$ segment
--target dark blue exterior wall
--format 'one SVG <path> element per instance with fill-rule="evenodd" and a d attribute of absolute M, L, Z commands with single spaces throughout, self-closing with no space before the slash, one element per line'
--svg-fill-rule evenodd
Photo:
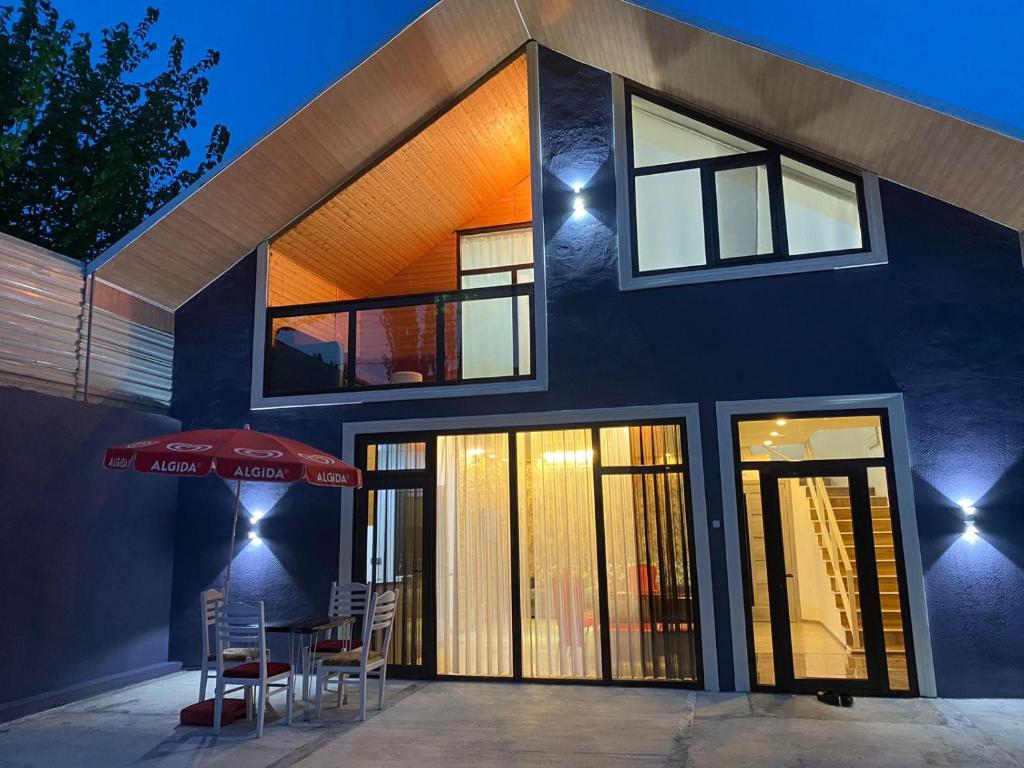
<path fill-rule="evenodd" d="M 684 402 L 700 403 L 709 518 L 721 517 L 714 407 L 719 400 L 892 392 L 905 393 L 939 689 L 943 695 L 1023 695 L 1024 683 L 1023 527 L 1016 520 L 1024 483 L 1024 275 L 1016 233 L 897 185 L 881 183 L 890 263 L 885 266 L 629 292 L 618 291 L 610 76 L 542 49 L 540 82 L 550 387 L 546 393 L 248 412 L 255 260 L 251 255 L 178 312 L 174 412 L 188 426 L 251 423 L 258 429 L 275 430 L 339 452 L 342 422 Z M 267 544 L 259 553 L 243 546 L 236 587 L 277 600 L 276 611 L 297 613 L 323 604 L 337 567 L 338 495 L 328 491 L 295 487 L 274 506 L 263 528 Z M 205 484 L 182 481 L 171 646 L 174 658 L 196 659 L 198 591 L 222 569 L 230 522 L 230 494 L 212 480 Z M 710 529 L 721 677 L 727 688 L 732 677 L 722 529 Z M 981 540 L 972 545 L 958 538 L 962 528 L 954 500 L 967 495 L 978 500 Z M 585 186 L 587 215 L 571 219 L 570 188 L 577 181 Z"/>
<path fill-rule="evenodd" d="M 4 387 L 0 389 L 0 412 L 4 413 L 0 442 L 0 614 L 3 618 L 0 637 L 0 705 L 167 661 L 177 480 L 107 470 L 101 464 L 105 447 L 179 429 L 174 419 Z"/>

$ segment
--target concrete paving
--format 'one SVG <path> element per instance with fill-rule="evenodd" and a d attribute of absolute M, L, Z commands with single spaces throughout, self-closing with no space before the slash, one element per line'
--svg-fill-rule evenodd
<path fill-rule="evenodd" d="M 214 738 L 207 728 L 177 726 L 177 712 L 197 695 L 197 673 L 183 672 L 0 725 L 0 768 L 123 766 L 242 766 L 249 768 L 445 767 L 528 766 L 590 768 L 672 766 L 719 768 L 727 766 L 848 766 L 890 768 L 906 766 L 1024 766 L 1024 700 L 903 700 L 857 699 L 854 709 L 833 709 L 809 697 L 697 693 L 677 690 L 572 686 L 393 681 L 388 685 L 385 711 L 370 710 L 367 722 L 357 723 L 355 700 L 339 711 L 331 701 L 322 720 L 302 722 L 299 711 L 291 728 L 279 717 L 283 694 L 272 697 L 276 713 L 268 716 L 263 739 L 256 741 L 252 724 L 239 721 Z"/>

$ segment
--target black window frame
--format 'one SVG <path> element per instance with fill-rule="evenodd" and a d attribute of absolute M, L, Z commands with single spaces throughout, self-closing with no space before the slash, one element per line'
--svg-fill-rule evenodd
<path fill-rule="evenodd" d="M 335 302 L 325 302 L 267 308 L 264 328 L 263 397 L 267 399 L 281 397 L 333 394 L 348 394 L 372 391 L 413 390 L 450 386 L 535 380 L 537 367 L 536 334 L 536 300 L 534 283 L 515 284 L 435 293 L 428 293 Z M 387 309 L 428 305 L 435 306 L 435 375 L 434 379 L 413 383 L 393 383 L 374 385 L 358 385 L 356 376 L 358 336 L 356 314 L 363 310 Z M 336 387 L 320 387 L 288 388 L 273 386 L 272 369 L 273 325 L 275 320 L 325 314 L 348 314 L 348 342 L 345 349 L 344 383 Z M 455 344 L 459 362 L 458 378 L 447 379 L 445 375 L 447 370 L 446 317 L 448 306 L 470 301 L 496 298 L 511 298 L 513 322 L 513 374 L 490 377 L 462 378 L 462 342 L 460 328 L 455 329 Z M 518 297 L 528 297 L 529 349 L 529 373 L 520 373 Z"/>
<path fill-rule="evenodd" d="M 785 263 L 819 258 L 868 253 L 872 250 L 868 213 L 863 176 L 822 162 L 786 147 L 697 111 L 677 101 L 630 81 L 625 81 L 624 93 L 625 142 L 628 183 L 631 270 L 634 278 L 697 272 L 743 265 Z M 700 173 L 703 215 L 705 264 L 641 270 L 639 260 L 636 201 L 636 178 L 695 169 Z M 789 252 L 782 178 L 782 156 L 855 184 L 862 244 L 860 248 L 821 251 L 794 255 Z M 762 146 L 762 150 L 702 159 L 636 167 L 634 154 L 632 102 L 635 96 L 740 139 Z M 766 165 L 773 248 L 771 254 L 721 258 L 716 183 L 716 174 L 722 171 Z"/>
<path fill-rule="evenodd" d="M 879 419 L 884 451 L 884 456 L 872 458 L 804 460 L 797 462 L 808 474 L 834 472 L 840 474 L 848 467 L 884 469 L 889 494 L 891 527 L 896 565 L 896 577 L 900 603 L 908 678 L 908 690 L 895 690 L 890 687 L 887 660 L 888 649 L 883 642 L 881 649 L 881 679 L 878 688 L 869 694 L 895 698 L 917 698 L 920 694 L 914 633 L 916 629 L 911 614 L 900 505 L 906 503 L 900 496 L 897 486 L 892 432 L 889 413 L 886 409 L 864 408 L 816 409 L 788 411 L 783 410 L 733 414 L 730 420 L 730 434 L 732 442 L 733 481 L 735 490 L 740 546 L 749 683 L 752 691 L 774 693 L 788 692 L 785 687 L 777 683 L 769 685 L 758 682 L 752 611 L 753 595 L 749 545 L 750 538 L 743 484 L 743 471 L 762 471 L 772 462 L 748 461 L 743 459 L 739 429 L 742 422 L 784 418 L 791 420 L 854 416 L 874 416 Z"/>
<path fill-rule="evenodd" d="M 422 664 L 417 666 L 392 667 L 399 677 L 435 680 L 498 682 L 528 685 L 571 685 L 704 690 L 705 680 L 700 589 L 710 590 L 712 585 L 703 583 L 699 576 L 692 486 L 695 470 L 689 444 L 687 416 L 565 422 L 445 428 L 423 431 L 368 432 L 355 435 L 355 464 L 366 468 L 368 446 L 381 444 L 426 442 L 426 465 L 423 469 L 364 470 L 364 485 L 355 491 L 351 571 L 352 581 L 367 582 L 367 495 L 374 490 L 425 487 L 429 495 L 424 495 L 424 602 Z M 601 657 L 600 675 L 595 678 L 558 678 L 530 677 L 523 674 L 522 637 L 523 606 L 519 587 L 521 566 L 519 532 L 517 434 L 561 430 L 584 430 L 590 432 L 594 491 L 595 536 Z M 509 496 L 512 605 L 512 635 L 513 671 L 510 676 L 479 676 L 440 674 L 436 672 L 436 508 L 437 438 L 443 435 L 504 434 L 509 444 Z M 684 508 L 682 520 L 686 532 L 684 545 L 689 573 L 689 600 L 694 670 L 694 678 L 616 678 L 612 673 L 609 604 L 607 580 L 608 554 L 606 542 L 603 476 L 681 475 Z M 681 453 L 675 462 L 603 466 L 601 429 L 636 426 L 678 427 Z"/>

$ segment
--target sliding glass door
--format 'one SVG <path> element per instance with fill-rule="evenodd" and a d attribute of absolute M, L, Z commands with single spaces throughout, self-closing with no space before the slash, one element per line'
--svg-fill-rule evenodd
<path fill-rule="evenodd" d="M 680 423 L 507 430 L 421 435 L 363 445 L 367 470 L 360 520 L 366 555 L 357 558 L 356 578 L 365 577 L 379 586 L 401 586 L 403 596 L 401 629 L 396 628 L 393 662 L 416 674 L 541 680 L 626 681 L 696 684 L 700 682 L 697 609 L 684 429 Z"/>
<path fill-rule="evenodd" d="M 447 435 L 437 437 L 436 633 L 438 674 L 454 675 L 510 677 L 512 673 L 512 605 L 508 438 L 505 433 L 493 434 Z"/>
<path fill-rule="evenodd" d="M 522 621 L 522 643 L 523 677 L 597 679 L 601 677 L 600 619 L 592 435 L 589 429 L 525 432 L 516 435 L 516 454 L 519 544 L 519 590 Z"/>
<path fill-rule="evenodd" d="M 697 675 L 697 663 L 695 611 L 696 599 L 690 553 L 690 531 L 687 522 L 686 478 L 679 427 L 659 425 L 601 428 L 601 480 L 607 573 L 611 675 L 616 680 L 695 680 Z"/>

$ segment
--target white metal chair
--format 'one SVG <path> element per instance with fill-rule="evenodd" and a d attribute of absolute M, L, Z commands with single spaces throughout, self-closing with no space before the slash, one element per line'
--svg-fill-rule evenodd
<path fill-rule="evenodd" d="M 200 592 L 202 640 L 202 654 L 199 703 L 205 700 L 209 677 L 216 677 L 216 664 L 211 670 L 211 664 L 216 661 L 216 654 L 212 652 L 211 635 L 215 627 L 216 615 L 216 610 L 224 606 L 224 593 L 216 589 L 211 588 Z M 243 662 L 255 660 L 257 653 L 256 648 L 228 647 L 223 650 L 224 660 L 228 662 Z"/>
<path fill-rule="evenodd" d="M 381 594 L 372 593 L 363 627 L 361 648 L 319 658 L 316 667 L 316 712 L 319 719 L 321 711 L 323 691 L 330 676 L 338 676 L 340 693 L 344 691 L 348 676 L 358 676 L 360 700 L 359 719 L 365 721 L 366 701 L 366 685 L 368 676 L 373 675 L 379 678 L 378 708 L 382 710 L 387 668 L 387 660 L 398 596 L 397 591 L 387 591 Z M 377 651 L 371 648 L 376 635 L 383 635 Z"/>
<path fill-rule="evenodd" d="M 287 692 L 285 711 L 286 724 L 292 723 L 292 704 L 294 685 L 294 673 L 289 663 L 267 661 L 264 607 L 262 600 L 257 607 L 241 603 L 229 603 L 216 610 L 217 674 L 213 725 L 215 734 L 219 734 L 225 692 L 228 684 L 248 689 L 255 688 L 257 695 L 257 738 L 262 736 L 267 700 L 271 688 L 284 688 Z M 236 644 L 256 648 L 256 660 L 225 668 L 224 650 Z M 275 682 L 284 678 L 285 682 Z"/>

